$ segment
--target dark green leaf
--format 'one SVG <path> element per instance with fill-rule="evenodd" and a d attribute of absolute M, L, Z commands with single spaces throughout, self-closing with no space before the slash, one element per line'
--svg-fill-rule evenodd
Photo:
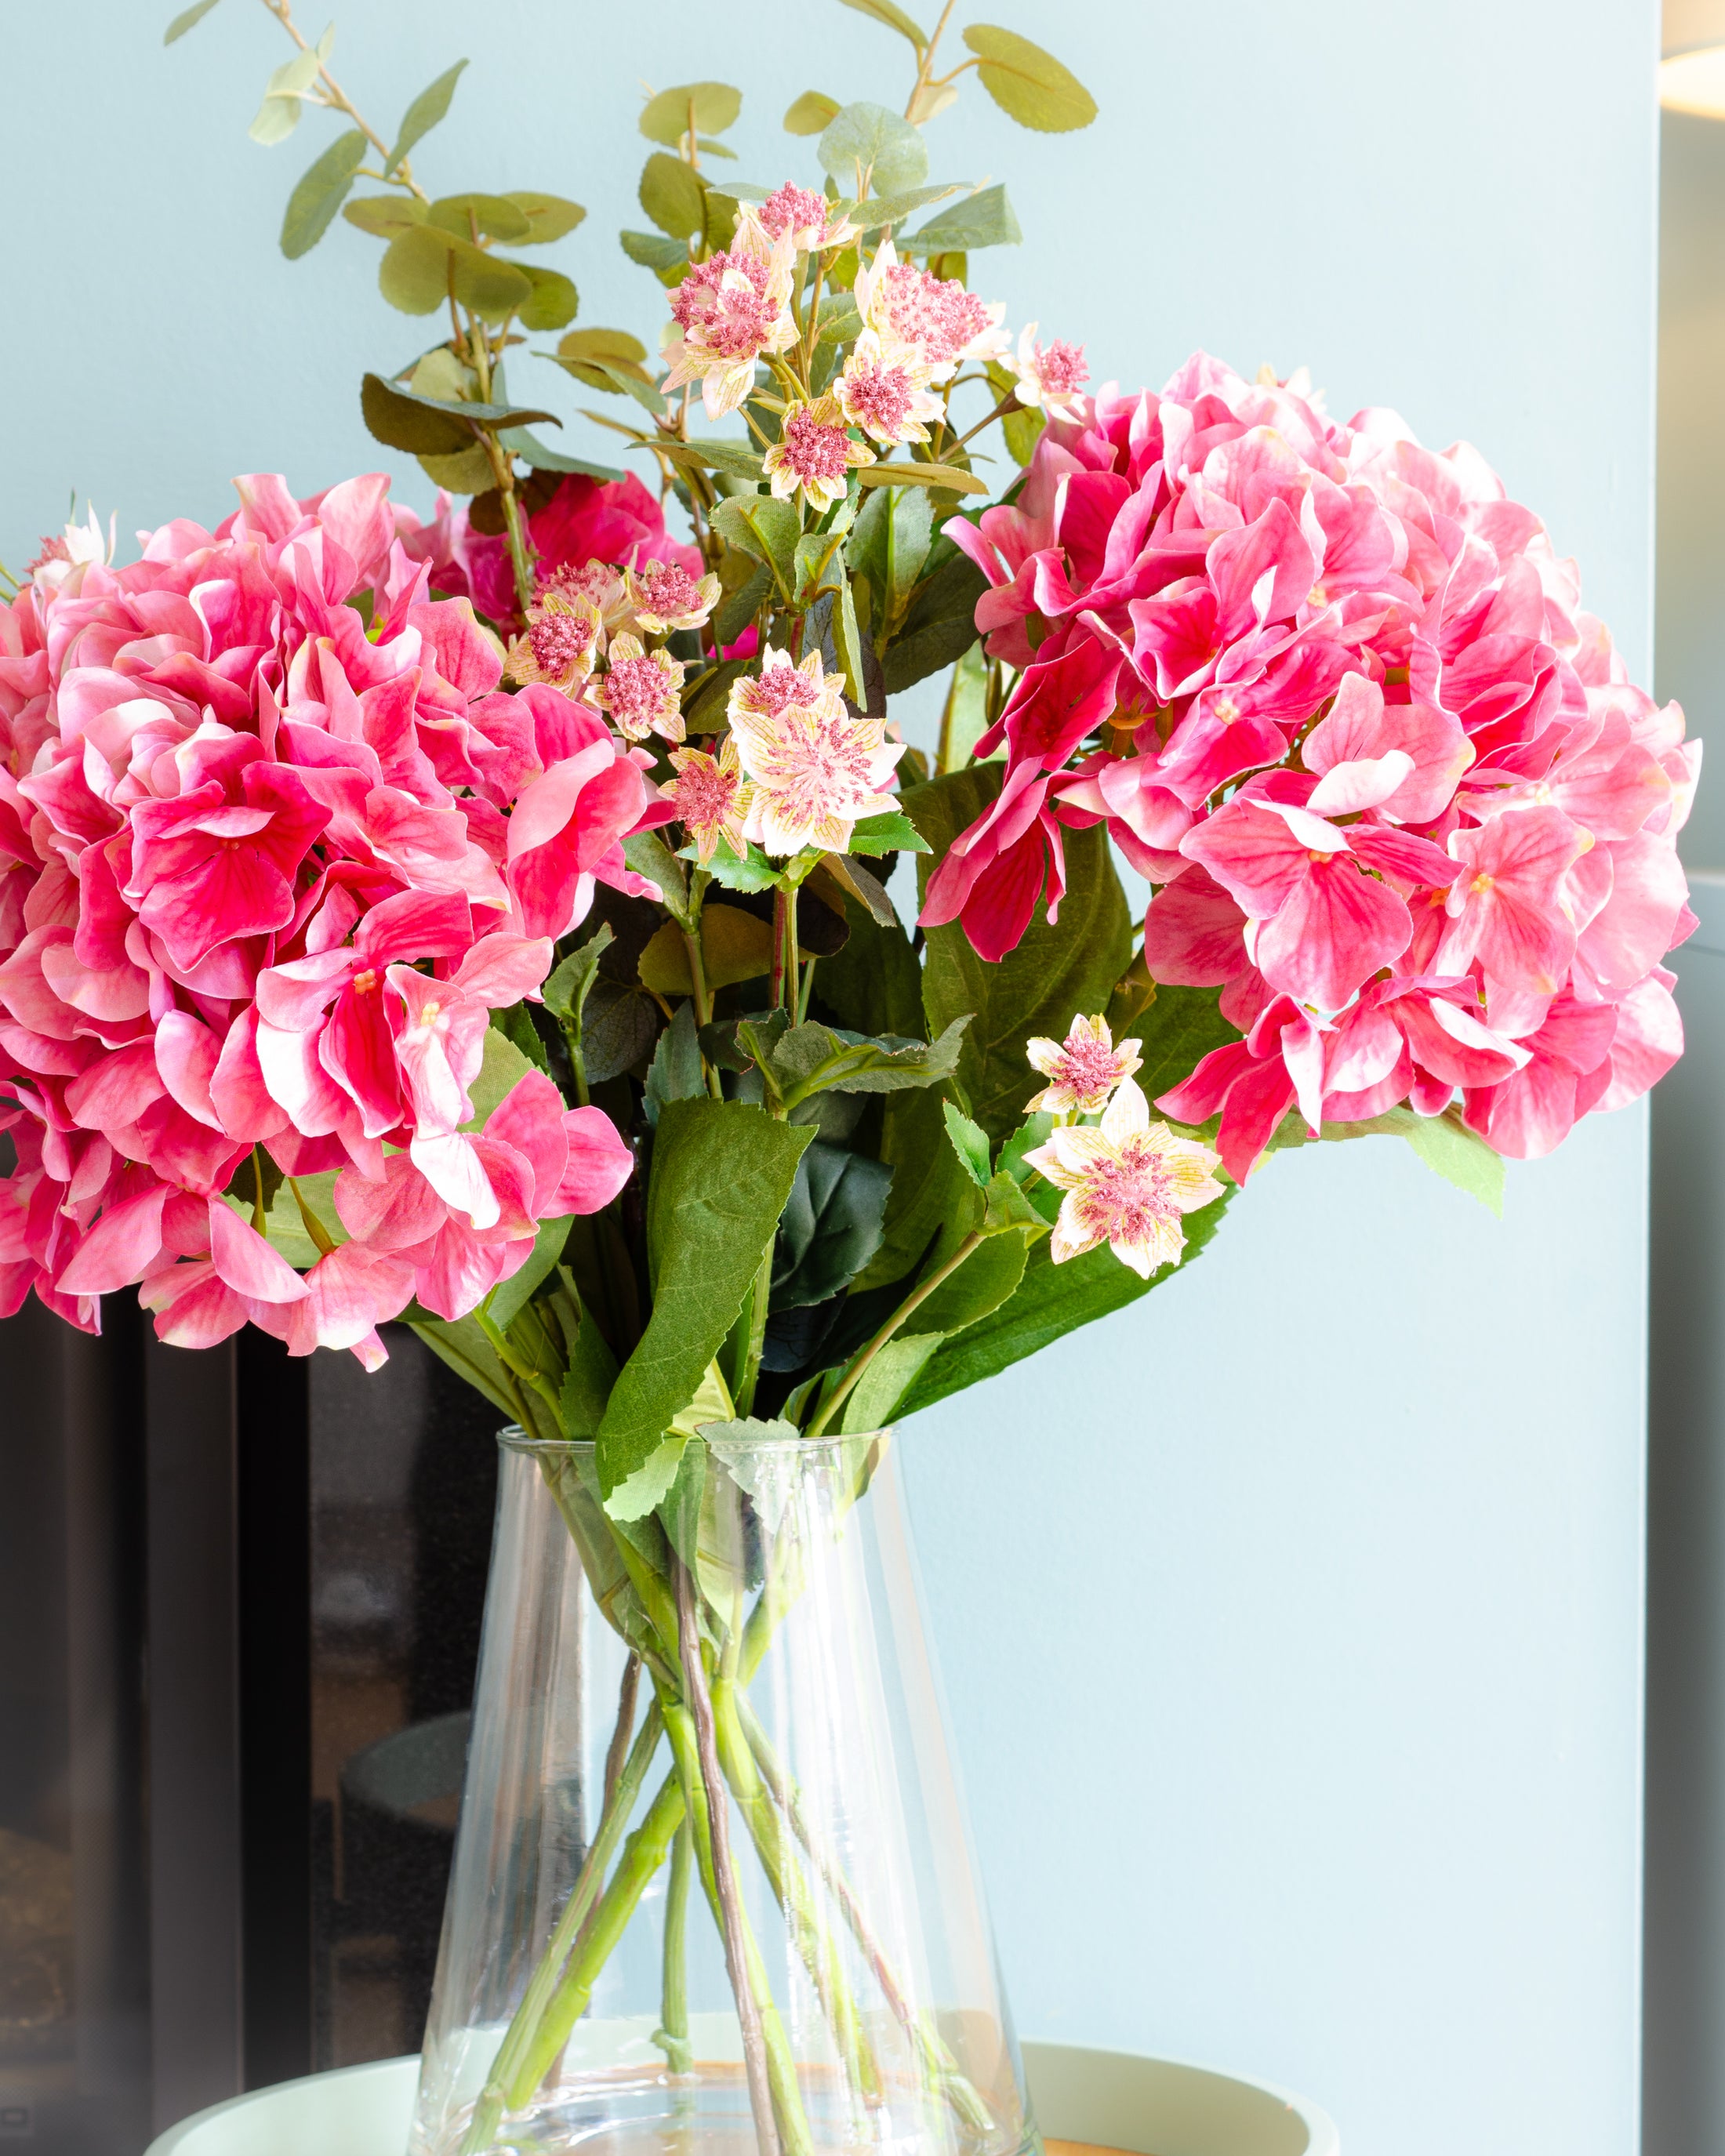
<path fill-rule="evenodd" d="M 217 0 L 195 0 L 195 3 L 184 10 L 172 21 L 164 35 L 164 45 L 172 44 L 186 33 L 208 13 L 217 3 Z"/>
<path fill-rule="evenodd" d="M 1092 96 L 1070 71 L 1036 44 L 1009 31 L 990 25 L 971 24 L 963 31 L 964 43 L 980 59 L 979 78 L 993 100 L 1019 124 L 1038 131 L 1069 131 L 1087 126 L 1096 116 L 1097 107 Z"/>
<path fill-rule="evenodd" d="M 661 442 L 655 445 L 675 463 L 698 469 L 714 470 L 758 484 L 764 475 L 761 455 L 742 443 L 698 438 L 685 443 Z"/>
<path fill-rule="evenodd" d="M 641 111 L 639 124 L 641 133 L 651 141 L 675 150 L 689 131 L 691 110 L 696 134 L 722 135 L 734 123 L 741 110 L 742 91 L 722 83 L 704 82 L 669 88 L 651 98 Z"/>
<path fill-rule="evenodd" d="M 367 373 L 362 380 L 362 414 L 373 437 L 392 447 L 418 454 L 450 454 L 474 445 L 475 427 L 517 426 L 531 422 L 558 423 L 552 413 L 499 404 L 458 403 L 424 397 Z"/>
<path fill-rule="evenodd" d="M 820 301 L 818 316 L 818 343 L 849 343 L 860 333 L 863 322 L 853 296 L 848 292 L 824 295 Z"/>
<path fill-rule="evenodd" d="M 706 1091 L 692 1000 L 681 1003 L 670 1024 L 661 1033 L 644 1087 L 644 1109 L 649 1122 L 656 1125 L 667 1102 L 700 1096 Z"/>
<path fill-rule="evenodd" d="M 883 924 L 862 902 L 847 896 L 845 912 L 850 932 L 846 943 L 837 953 L 821 961 L 817 976 L 819 1001 L 844 1026 L 867 1036 L 911 1037 L 923 1023 L 920 971 L 911 942 L 896 917 Z"/>
<path fill-rule="evenodd" d="M 791 587 L 795 552 L 801 530 L 798 513 L 791 503 L 768 495 L 734 495 L 717 504 L 711 513 L 711 526 L 726 543 L 764 562 L 776 566 L 788 589 Z"/>
<path fill-rule="evenodd" d="M 895 811 L 864 819 L 853 827 L 848 850 L 853 854 L 870 856 L 901 851 L 927 852 L 928 845 L 906 816 Z"/>
<path fill-rule="evenodd" d="M 526 428 L 500 429 L 497 438 L 502 447 L 536 470 L 581 473 L 603 480 L 620 481 L 626 475 L 618 469 L 567 455 L 542 443 Z"/>
<path fill-rule="evenodd" d="M 957 1073 L 971 1113 L 994 1143 L 1010 1135 L 1023 1120 L 1024 1103 L 1040 1083 L 1026 1059 L 1025 1041 L 1035 1035 L 1064 1040 L 1075 1014 L 1101 1011 L 1131 957 L 1132 919 L 1109 854 L 1104 826 L 1065 834 L 1067 890 L 1055 927 L 1039 906 L 1019 947 L 997 964 L 979 959 L 957 922 L 927 929 L 923 989 L 930 1028 L 946 1026 L 962 1014 L 973 1014 Z M 987 808 L 999 788 L 1001 767 L 983 764 L 936 779 L 905 794 L 904 809 L 942 858 L 953 838 Z M 919 860 L 919 884 L 925 888 L 930 860 Z"/>
<path fill-rule="evenodd" d="M 886 692 L 891 696 L 961 658 L 978 642 L 974 608 L 988 586 L 986 578 L 969 559 L 955 550 L 919 587 L 898 633 L 883 655 L 882 666 Z"/>
<path fill-rule="evenodd" d="M 352 188 L 354 176 L 368 148 L 366 136 L 356 128 L 338 136 L 304 174 L 289 198 L 280 236 L 281 252 L 290 259 L 303 256 L 322 237 Z"/>
<path fill-rule="evenodd" d="M 1239 1032 L 1220 1016 L 1218 1008 L 1219 989 L 1160 985 L 1152 1003 L 1131 1022 L 1130 1034 L 1141 1040 L 1142 1065 L 1135 1078 L 1149 1101 L 1184 1082 L 1207 1054 L 1240 1039 Z M 1089 1016 L 1106 1007 L 1095 1004 L 1083 1014 Z"/>
<path fill-rule="evenodd" d="M 616 1359 L 593 1318 L 583 1306 L 577 1339 L 572 1351 L 559 1404 L 565 1431 L 572 1440 L 596 1438 L 617 1374 Z"/>
<path fill-rule="evenodd" d="M 566 1028 L 572 1026 L 578 1034 L 583 1006 L 596 975 L 600 959 L 615 939 L 610 926 L 603 922 L 592 936 L 558 964 L 544 983 L 541 992 L 545 1009 Z"/>
<path fill-rule="evenodd" d="M 798 136 L 820 134 L 841 110 L 839 101 L 811 90 L 802 94 L 786 111 L 783 124 L 786 131 Z M 214 0 L 203 0 L 206 6 L 214 4 Z"/>
<path fill-rule="evenodd" d="M 525 1002 L 493 1010 L 491 1022 L 528 1060 L 548 1074 L 550 1070 L 549 1055 L 529 1014 Z"/>
<path fill-rule="evenodd" d="M 1024 1233 L 1011 1232 L 992 1236 L 983 1243 L 908 1317 L 901 1330 L 907 1337 L 928 1333 L 953 1334 L 973 1324 L 1002 1306 L 1016 1291 L 1025 1273 L 1029 1244 Z M 930 1268 L 942 1261 L 937 1251 Z"/>
<path fill-rule="evenodd" d="M 417 143 L 446 116 L 459 77 L 468 63 L 465 59 L 454 64 L 415 98 L 404 116 L 398 138 L 383 169 L 385 178 L 391 177 Z"/>
<path fill-rule="evenodd" d="M 681 242 L 655 234 L 645 234 L 627 229 L 619 232 L 619 243 L 624 254 L 637 264 L 659 272 L 686 264 L 689 251 Z"/>
<path fill-rule="evenodd" d="M 861 101 L 845 105 L 829 123 L 820 137 L 817 152 L 823 169 L 854 195 L 862 196 L 865 182 L 881 194 L 895 194 L 921 186 L 927 177 L 927 146 L 919 131 L 898 115 L 879 105 Z"/>
<path fill-rule="evenodd" d="M 772 571 L 764 566 L 756 570 L 747 581 L 727 596 L 715 613 L 713 627 L 721 647 L 735 643 L 754 619 L 761 607 L 766 603 L 773 589 Z M 724 721 L 719 715 L 710 726 L 703 725 L 701 731 L 718 731 Z"/>
<path fill-rule="evenodd" d="M 867 578 L 876 595 L 875 619 L 880 622 L 894 620 L 903 612 L 927 562 L 932 536 L 932 508 L 927 490 L 917 487 L 890 487 L 873 490 L 864 500 L 847 543 L 847 557 L 854 572 Z"/>
<path fill-rule="evenodd" d="M 843 4 L 897 31 L 911 44 L 920 58 L 927 44 L 927 35 L 909 15 L 895 4 L 895 0 L 841 0 Z"/>
<path fill-rule="evenodd" d="M 692 168 L 680 158 L 657 151 L 645 162 L 639 187 L 639 203 L 655 226 L 680 244 L 704 234 L 706 218 L 705 191 Z"/>
<path fill-rule="evenodd" d="M 434 200 L 427 213 L 429 223 L 463 239 L 487 239 L 508 244 L 527 240 L 532 227 L 525 212 L 508 197 L 469 192 Z"/>
<path fill-rule="evenodd" d="M 578 293 L 572 281 L 562 273 L 533 264 L 516 263 L 510 265 L 530 280 L 531 295 L 516 310 L 521 327 L 536 331 L 564 327 L 578 312 Z"/>
<path fill-rule="evenodd" d="M 687 921 L 688 894 L 686 873 L 657 830 L 638 832 L 624 841 L 624 856 L 629 868 L 659 885 L 663 903 L 680 923 Z"/>
<path fill-rule="evenodd" d="M 528 230 L 517 244 L 543 244 L 562 238 L 583 221 L 587 213 L 582 206 L 559 196 L 534 190 L 509 190 L 504 198 L 520 209 L 527 220 Z"/>
<path fill-rule="evenodd" d="M 347 203 L 341 213 L 346 220 L 376 237 L 389 239 L 425 220 L 426 206 L 413 197 L 404 195 L 370 195 Z"/>
<path fill-rule="evenodd" d="M 645 1332 L 619 1377 L 598 1433 L 598 1464 L 603 1488 L 608 1496 L 657 1450 L 673 1418 L 692 1398 L 733 1323 L 771 1243 L 811 1133 L 740 1103 L 690 1099 L 667 1102 L 659 1122 L 647 1209 L 647 1240 L 655 1304 Z"/>
<path fill-rule="evenodd" d="M 716 881 L 726 888 L 745 893 L 758 892 L 773 887 L 778 880 L 778 872 L 760 847 L 752 844 L 747 857 L 738 858 L 721 837 L 706 866 Z M 686 857 L 694 858 L 692 849 Z"/>
<path fill-rule="evenodd" d="M 651 1051 L 664 1021 L 659 1006 L 644 988 L 601 978 L 592 988 L 583 1019 L 582 1048 L 589 1085 L 598 1085 L 633 1069 Z"/>
<path fill-rule="evenodd" d="M 803 1152 L 780 1226 L 775 1250 L 771 1306 L 774 1312 L 821 1303 L 845 1287 L 879 1247 L 892 1170 L 883 1163 L 816 1139 Z"/>
<path fill-rule="evenodd" d="M 999 184 L 982 190 L 954 204 L 899 242 L 901 253 L 927 254 L 970 250 L 993 245 L 1019 244 L 1024 236 L 1003 185 Z"/>

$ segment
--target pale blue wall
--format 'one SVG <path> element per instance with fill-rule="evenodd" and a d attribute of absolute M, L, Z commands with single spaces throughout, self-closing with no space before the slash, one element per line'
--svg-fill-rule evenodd
<path fill-rule="evenodd" d="M 1514 1175 L 1502 1229 L 1385 1142 L 1281 1161 L 1240 1207 L 1215 1255 L 1153 1301 L 928 1419 L 908 1436 L 924 1548 L 1009 1974 L 1027 2033 L 1157 2048 L 1285 2080 L 1327 2103 L 1359 2156 L 1626 2156 L 1635 2144 L 1639 1914 L 1645 1119 L 1640 1109 L 1589 1127 L 1558 1161 Z M 1471 437 L 1548 519 L 1640 672 L 1647 667 L 1656 13 L 1650 0 L 1338 0 L 1055 8 L 1015 1 L 992 11 L 1058 45 L 1105 104 L 1087 136 L 1027 139 L 973 99 L 934 131 L 945 170 L 1009 177 L 1028 244 L 987 265 L 1014 318 L 1088 339 L 1099 373 L 1154 380 L 1200 341 L 1242 365 L 1309 363 L 1336 409 L 1392 403 L 1433 441 Z M 228 0 L 190 42 L 164 54 L 140 0 L 101 0 L 10 23 L 0 553 L 15 562 L 77 484 L 132 525 L 220 510 L 231 470 L 285 467 L 305 490 L 372 462 L 352 388 L 360 365 L 409 357 L 416 331 L 375 298 L 371 244 L 346 231 L 296 267 L 272 253 L 285 190 L 321 135 L 264 154 L 242 131 L 275 46 L 260 8 Z M 462 52 L 476 53 L 448 146 L 424 161 L 438 185 L 562 186 L 593 206 L 591 223 L 557 253 L 583 288 L 586 319 L 652 326 L 651 287 L 614 251 L 642 146 L 626 133 L 634 81 L 744 72 L 754 91 L 744 171 L 768 182 L 798 165 L 772 119 L 800 89 L 891 92 L 893 40 L 833 7 L 552 4 L 349 2 L 336 49 L 345 78 L 388 109 Z M 569 408 L 551 370 L 520 368 L 516 386 Z M 745 33 L 756 62 L 733 71 L 726 32 Z"/>

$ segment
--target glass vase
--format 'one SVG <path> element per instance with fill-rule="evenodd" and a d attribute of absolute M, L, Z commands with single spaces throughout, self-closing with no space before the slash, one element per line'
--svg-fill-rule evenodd
<path fill-rule="evenodd" d="M 619 1524 L 601 1507 L 591 1444 L 540 1442 L 504 1432 L 496 1524 L 465 1786 L 408 2156 L 484 2156 L 584 2149 L 619 2156 L 668 2150 L 785 2156 L 846 2149 L 1011 2156 L 1037 2145 L 964 1813 L 889 1435 L 688 1442 L 670 1492 L 645 1517 Z"/>

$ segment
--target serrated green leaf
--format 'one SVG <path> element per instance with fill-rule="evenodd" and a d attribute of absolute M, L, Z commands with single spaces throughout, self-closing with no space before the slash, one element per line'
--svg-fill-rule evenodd
<path fill-rule="evenodd" d="M 772 571 L 763 565 L 722 602 L 714 616 L 713 629 L 721 648 L 733 644 L 743 634 L 772 594 L 774 588 Z M 702 731 L 718 731 L 723 722 L 722 716 L 715 718 L 711 726 L 703 725 Z"/>
<path fill-rule="evenodd" d="M 942 1105 L 947 1134 L 962 1167 L 979 1190 L 988 1184 L 992 1173 L 990 1150 L 987 1137 L 981 1128 L 949 1101 Z"/>
<path fill-rule="evenodd" d="M 710 520 L 711 526 L 727 544 L 778 569 L 788 590 L 791 585 L 796 547 L 802 531 L 798 511 L 791 503 L 767 495 L 732 496 L 715 506 Z"/>
<path fill-rule="evenodd" d="M 855 855 L 874 856 L 901 851 L 928 852 L 930 848 L 907 817 L 898 812 L 888 812 L 861 821 L 854 826 L 847 850 Z"/>
<path fill-rule="evenodd" d="M 841 0 L 844 5 L 896 30 L 911 44 L 920 57 L 928 44 L 926 34 L 911 18 L 895 4 L 895 0 Z"/>
<path fill-rule="evenodd" d="M 971 24 L 963 31 L 964 44 L 980 59 L 979 78 L 993 100 L 1021 126 L 1040 131 L 1069 131 L 1087 126 L 1096 116 L 1096 100 L 1070 71 L 1042 49 L 1014 33 L 991 25 Z"/>
<path fill-rule="evenodd" d="M 748 894 L 772 888 L 779 881 L 778 872 L 758 845 L 751 844 L 747 857 L 738 857 L 721 837 L 706 865 L 715 881 L 726 888 Z M 685 858 L 696 859 L 694 848 L 685 850 Z"/>
<path fill-rule="evenodd" d="M 491 490 L 495 485 L 495 473 L 485 449 L 476 443 L 471 449 L 451 454 L 419 454 L 418 460 L 423 470 L 436 486 L 456 495 L 477 495 Z"/>
<path fill-rule="evenodd" d="M 818 316 L 817 342 L 822 344 L 850 343 L 861 332 L 862 320 L 853 295 L 847 292 L 827 295 L 820 301 Z"/>
<path fill-rule="evenodd" d="M 968 1016 L 961 1016 L 948 1025 L 931 1042 L 888 1036 L 869 1038 L 814 1023 L 800 1024 L 768 1039 L 759 1019 L 742 1022 L 738 1038 L 757 1055 L 765 1081 L 786 1112 L 823 1091 L 884 1092 L 935 1084 L 952 1075 L 957 1067 Z"/>
<path fill-rule="evenodd" d="M 531 296 L 516 310 L 521 326 L 530 331 L 546 331 L 564 327 L 578 313 L 578 290 L 570 279 L 561 272 L 533 264 L 516 263 L 511 264 L 529 280 L 531 288 Z"/>
<path fill-rule="evenodd" d="M 615 938 L 609 924 L 602 922 L 591 937 L 557 965 L 545 982 L 541 992 L 544 1006 L 564 1028 L 573 1027 L 578 1034 L 583 1006 L 596 975 L 598 962 Z"/>
<path fill-rule="evenodd" d="M 1502 1218 L 1506 1169 L 1503 1158 L 1462 1122 L 1453 1108 L 1434 1118 L 1413 1114 L 1404 1134 L 1416 1155 L 1437 1174 L 1475 1199 L 1499 1219 Z"/>
<path fill-rule="evenodd" d="M 164 46 L 176 42 L 212 11 L 218 0 L 195 0 L 195 3 L 184 10 L 172 21 L 164 34 Z"/>
<path fill-rule="evenodd" d="M 647 158 L 637 192 L 641 207 L 654 224 L 670 239 L 683 244 L 704 234 L 706 215 L 705 191 L 693 170 L 685 161 L 660 151 Z"/>
<path fill-rule="evenodd" d="M 839 1426 L 846 1433 L 881 1429 L 894 1418 L 902 1399 L 913 1389 L 922 1371 L 939 1350 L 942 1337 L 936 1331 L 916 1334 L 901 1334 L 887 1341 L 876 1353 L 845 1403 Z"/>
<path fill-rule="evenodd" d="M 874 1255 L 880 1244 L 883 1217 L 892 1179 L 891 1167 L 816 1138 L 803 1155 L 777 1235 L 772 1281 L 771 1308 L 775 1312 L 816 1305 L 842 1291 Z"/>
<path fill-rule="evenodd" d="M 658 234 L 645 234 L 627 229 L 619 233 L 619 244 L 629 259 L 658 273 L 684 265 L 688 261 L 688 250 L 685 244 Z"/>
<path fill-rule="evenodd" d="M 743 93 L 730 85 L 713 81 L 669 88 L 649 100 L 638 120 L 640 132 L 649 139 L 674 151 L 689 131 L 691 110 L 697 134 L 721 135 L 735 122 L 740 112 Z"/>
<path fill-rule="evenodd" d="M 448 113 L 459 77 L 469 62 L 464 58 L 445 71 L 413 100 L 404 116 L 398 137 L 382 170 L 386 179 L 393 176 L 418 141 L 439 123 Z"/>
<path fill-rule="evenodd" d="M 590 1314 L 582 1306 L 578 1336 L 571 1352 L 560 1399 L 560 1410 L 566 1435 L 573 1440 L 596 1437 L 618 1371 L 615 1358 Z"/>
<path fill-rule="evenodd" d="M 999 184 L 982 190 L 954 204 L 898 243 L 901 253 L 927 254 L 968 251 L 994 245 L 1020 244 L 1023 234 L 1003 185 Z"/>
<path fill-rule="evenodd" d="M 671 1101 L 660 1116 L 647 1210 L 647 1243 L 655 1302 L 646 1331 L 619 1374 L 598 1434 L 598 1464 L 602 1487 L 608 1496 L 658 1450 L 675 1415 L 691 1400 L 736 1318 L 770 1245 L 791 1190 L 799 1158 L 814 1134 L 740 1103 L 704 1099 Z"/>
<path fill-rule="evenodd" d="M 279 240 L 283 254 L 292 260 L 304 255 L 323 236 L 352 187 L 354 176 L 367 151 L 368 140 L 360 130 L 351 130 L 338 136 L 311 166 L 293 190 L 287 205 Z"/>
<path fill-rule="evenodd" d="M 842 109 L 839 102 L 818 91 L 809 90 L 802 94 L 786 111 L 783 123 L 785 131 L 798 136 L 820 134 Z M 214 0 L 204 0 L 204 5 L 214 5 Z"/>
<path fill-rule="evenodd" d="M 850 580 L 841 574 L 834 624 L 836 651 L 844 670 L 846 695 L 860 710 L 866 706 L 868 697 L 861 638 Z"/>
<path fill-rule="evenodd" d="M 536 190 L 508 190 L 503 198 L 516 207 L 526 218 L 529 228 L 521 244 L 547 244 L 566 235 L 584 220 L 587 213 L 583 207 L 562 197 Z"/>
<path fill-rule="evenodd" d="M 907 1337 L 932 1332 L 947 1336 L 960 1332 L 999 1308 L 1016 1292 L 1025 1272 L 1029 1244 L 1023 1232 L 1009 1232 L 989 1236 L 911 1313 L 901 1330 Z M 929 1269 L 944 1261 L 942 1251 L 937 1250 Z M 954 1230 L 953 1241 L 962 1240 L 962 1231 Z"/>
<path fill-rule="evenodd" d="M 947 1026 L 959 1014 L 973 1015 L 957 1071 L 970 1112 L 994 1143 L 1009 1136 L 1023 1120 L 1024 1103 L 1040 1083 L 1026 1059 L 1025 1043 L 1033 1035 L 1065 1039 L 1075 1014 L 1101 1011 L 1132 956 L 1132 918 L 1110 855 L 1104 826 L 1065 834 L 1067 886 L 1056 926 L 1050 927 L 1044 906 L 1035 908 L 1019 946 L 996 964 L 978 958 L 959 923 L 927 928 L 922 991 L 931 1029 Z M 1001 767 L 983 764 L 936 779 L 906 793 L 903 808 L 936 850 L 917 864 L 922 890 L 933 861 L 943 858 L 954 837 L 986 809 L 999 790 Z"/>
<path fill-rule="evenodd" d="M 656 1125 L 665 1106 L 672 1101 L 697 1097 L 706 1091 L 692 999 L 681 1003 L 673 1020 L 660 1034 L 644 1087 L 644 1111 L 649 1124 Z"/>
<path fill-rule="evenodd" d="M 686 923 L 688 917 L 688 891 L 686 873 L 657 829 L 635 833 L 624 841 L 624 858 L 629 868 L 658 885 L 663 902 L 678 921 Z"/>
<path fill-rule="evenodd" d="M 978 640 L 974 609 L 988 585 L 981 571 L 956 548 L 918 586 L 904 619 L 882 658 L 883 682 L 889 697 L 963 657 Z"/>
<path fill-rule="evenodd" d="M 376 237 L 389 239 L 425 220 L 426 205 L 408 195 L 373 195 L 347 202 L 341 213 L 346 221 Z"/>
<path fill-rule="evenodd" d="M 266 88 L 264 97 L 249 131 L 251 139 L 267 147 L 285 138 L 299 123 L 302 103 L 316 81 L 322 61 L 316 49 L 308 49 L 274 70 Z"/>
<path fill-rule="evenodd" d="M 869 187 L 883 194 L 896 194 L 923 184 L 928 168 L 927 142 L 917 129 L 889 109 L 867 101 L 845 105 L 823 131 L 817 148 L 821 167 L 841 186 L 860 198 Z"/>
<path fill-rule="evenodd" d="M 904 612 L 927 560 L 932 537 L 932 506 L 926 489 L 910 486 L 876 489 L 865 496 L 846 546 L 847 557 L 855 572 L 866 578 L 875 590 L 876 624 L 894 624 Z"/>

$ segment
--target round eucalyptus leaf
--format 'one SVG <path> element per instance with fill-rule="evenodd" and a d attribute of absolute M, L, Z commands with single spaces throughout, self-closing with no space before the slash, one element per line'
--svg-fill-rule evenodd
<path fill-rule="evenodd" d="M 545 244 L 561 239 L 583 222 L 587 213 L 583 206 L 554 194 L 529 190 L 511 190 L 503 198 L 517 208 L 528 220 L 529 229 L 522 244 Z"/>
<path fill-rule="evenodd" d="M 689 131 L 691 106 L 696 134 L 723 134 L 737 119 L 742 105 L 742 91 L 724 83 L 706 82 L 669 88 L 650 99 L 639 115 L 639 131 L 649 140 L 675 149 Z"/>
<path fill-rule="evenodd" d="M 341 211 L 345 220 L 377 238 L 391 239 L 425 220 L 427 206 L 411 196 L 371 195 L 347 202 Z"/>
<path fill-rule="evenodd" d="M 433 201 L 427 213 L 427 222 L 461 239 L 471 240 L 476 229 L 479 237 L 514 244 L 529 239 L 532 223 L 525 210 L 507 197 L 468 192 Z"/>
<path fill-rule="evenodd" d="M 531 295 L 516 311 L 523 328 L 542 331 L 562 328 L 574 319 L 578 309 L 578 293 L 572 281 L 562 273 L 535 264 L 522 263 L 508 265 L 517 269 L 531 282 Z"/>
<path fill-rule="evenodd" d="M 859 190 L 864 175 L 875 192 L 891 195 L 920 187 L 927 177 L 927 146 L 920 131 L 898 115 L 876 104 L 860 102 L 845 106 L 823 132 L 817 149 L 822 167 L 844 187 Z"/>
<path fill-rule="evenodd" d="M 1040 131 L 1070 131 L 1088 126 L 1096 116 L 1097 108 L 1093 96 L 1065 66 L 1037 45 L 1014 33 L 993 26 L 973 23 L 963 31 L 964 42 L 980 60 L 978 76 L 984 88 L 999 105 L 1022 126 Z"/>
<path fill-rule="evenodd" d="M 703 232 L 706 217 L 705 191 L 691 167 L 680 159 L 658 151 L 646 161 L 639 183 L 639 198 L 644 213 L 660 230 L 675 241 L 684 242 Z"/>

